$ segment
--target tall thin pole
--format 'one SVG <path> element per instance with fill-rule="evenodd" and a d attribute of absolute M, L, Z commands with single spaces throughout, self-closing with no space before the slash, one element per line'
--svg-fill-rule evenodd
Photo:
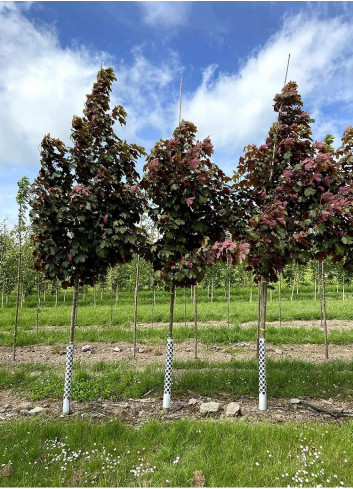
<path fill-rule="evenodd" d="M 290 54 L 289 52 L 288 58 L 286 72 L 284 82 L 284 86 L 286 85 L 288 72 L 290 60 Z"/>
<path fill-rule="evenodd" d="M 179 124 L 180 126 L 181 119 L 181 115 L 182 99 L 182 78 L 181 76 L 180 83 L 180 88 L 179 105 Z"/>

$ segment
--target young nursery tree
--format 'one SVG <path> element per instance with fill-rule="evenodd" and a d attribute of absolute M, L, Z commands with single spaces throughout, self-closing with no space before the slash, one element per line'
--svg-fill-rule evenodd
<path fill-rule="evenodd" d="M 17 338 L 18 318 L 19 306 L 21 290 L 21 286 L 22 258 L 22 245 L 23 233 L 25 229 L 25 225 L 26 213 L 28 206 L 29 195 L 29 191 L 30 183 L 27 177 L 23 176 L 18 183 L 18 190 L 16 198 L 17 204 L 19 205 L 17 229 L 18 245 L 18 255 L 17 278 L 17 289 L 16 296 L 15 317 L 14 329 L 13 350 L 13 359 L 15 362 L 16 354 Z"/>
<path fill-rule="evenodd" d="M 75 324 L 76 326 L 78 290 L 79 285 L 93 285 L 101 278 L 106 276 L 108 267 L 131 260 L 136 247 L 143 239 L 138 226 L 143 207 L 143 198 L 136 184 L 138 177 L 135 167 L 136 159 L 145 153 L 142 148 L 120 139 L 113 130 L 116 120 L 124 126 L 126 113 L 121 105 L 109 110 L 111 86 L 116 79 L 112 67 L 99 71 L 91 93 L 87 97 L 82 117 L 74 116 L 72 124 L 72 135 L 73 147 L 69 149 L 60 140 L 45 136 L 41 146 L 41 169 L 37 178 L 32 186 L 31 213 L 37 270 L 42 271 L 47 279 L 61 281 L 64 288 L 72 285 L 74 290 L 69 344 L 67 350 L 63 411 L 67 414 L 71 412 L 70 406 Z"/>
<path fill-rule="evenodd" d="M 325 141 L 315 143 L 315 153 L 312 157 L 302 160 L 299 165 L 283 173 L 281 185 L 277 188 L 277 199 L 288 202 L 286 207 L 289 217 L 287 231 L 290 237 L 290 247 L 293 258 L 298 258 L 302 263 L 312 257 L 321 263 L 321 273 L 325 346 L 325 358 L 328 359 L 328 344 L 327 340 L 325 290 L 325 273 L 324 262 L 328 256 L 332 258 L 333 263 L 343 260 L 345 256 L 350 260 L 350 253 L 353 242 L 353 192 L 352 179 L 345 164 L 348 159 L 347 151 L 341 149 L 337 152 L 342 155 L 341 161 L 336 161 L 330 138 L 326 138 Z"/>
<path fill-rule="evenodd" d="M 314 150 L 312 141 L 310 124 L 312 120 L 307 112 L 303 112 L 301 99 L 295 82 L 289 82 L 275 98 L 274 110 L 278 113 L 278 120 L 271 128 L 265 144 L 261 146 L 247 146 L 245 156 L 240 158 L 238 169 L 234 176 L 235 182 L 233 187 L 236 211 L 232 210 L 230 217 L 232 234 L 240 236 L 250 244 L 248 259 L 249 269 L 253 271 L 255 280 L 259 285 L 260 300 L 259 315 L 259 406 L 260 410 L 267 410 L 266 351 L 265 329 L 266 321 L 267 282 L 276 282 L 285 265 L 290 258 L 289 237 L 287 230 L 288 215 L 287 210 L 287 202 L 278 198 L 277 189 L 282 181 L 282 175 L 299 164 L 302 160 L 311 156 Z M 291 198 L 296 199 L 295 195 Z"/>
<path fill-rule="evenodd" d="M 191 122 L 181 121 L 170 140 L 160 140 L 153 148 L 144 168 L 145 173 L 141 185 L 151 203 L 150 215 L 158 230 L 158 237 L 151 249 L 151 258 L 157 279 L 163 279 L 170 291 L 170 315 L 167 345 L 163 407 L 166 411 L 170 408 L 171 393 L 173 350 L 173 321 L 175 290 L 176 286 L 182 287 L 195 285 L 203 278 L 207 264 L 211 262 L 219 247 L 218 243 L 224 240 L 226 225 L 225 203 L 229 195 L 229 189 L 226 183 L 228 179 L 224 174 L 210 159 L 213 152 L 213 147 L 209 138 L 199 141 L 195 140 L 197 129 Z M 244 246 L 232 243 L 233 254 L 238 253 L 238 257 L 244 250 Z M 213 251 L 209 245 L 216 245 Z"/>

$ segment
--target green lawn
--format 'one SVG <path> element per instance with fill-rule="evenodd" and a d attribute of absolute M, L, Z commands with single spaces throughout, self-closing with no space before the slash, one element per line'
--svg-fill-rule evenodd
<path fill-rule="evenodd" d="M 8 487 L 88 486 L 107 487 L 129 486 L 138 487 L 190 487 L 201 481 L 208 487 L 301 487 L 313 487 L 353 486 L 353 424 L 329 425 L 308 424 L 302 425 L 289 424 L 276 426 L 268 423 L 252 425 L 238 419 L 231 421 L 190 421 L 182 420 L 169 424 L 151 421 L 137 427 L 128 426 L 114 420 L 102 423 L 73 419 L 62 421 L 49 421 L 35 419 L 0 424 L 0 485 Z"/>
<path fill-rule="evenodd" d="M 113 363 L 100 362 L 91 366 L 75 362 L 72 392 L 72 399 L 78 401 L 88 401 L 100 399 L 117 400 L 127 398 L 140 398 L 152 389 L 156 396 L 162 396 L 164 369 L 162 364 L 151 364 L 141 370 L 131 367 L 127 362 L 122 361 Z M 308 362 L 288 360 L 268 361 L 268 392 L 271 397 L 297 397 L 306 396 L 327 398 L 339 396 L 346 399 L 353 399 L 353 362 L 332 361 L 316 365 Z M 251 396 L 256 397 L 258 392 L 258 368 L 256 360 L 222 362 L 210 364 L 201 360 L 195 361 L 174 363 L 173 396 L 197 395 L 210 396 Z M 13 389 L 33 399 L 62 399 L 64 375 L 63 368 L 35 363 L 34 364 L 0 365 L 0 389 Z"/>

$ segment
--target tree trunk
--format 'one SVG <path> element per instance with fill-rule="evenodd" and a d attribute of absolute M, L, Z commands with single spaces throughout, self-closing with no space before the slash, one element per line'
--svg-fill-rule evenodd
<path fill-rule="evenodd" d="M 40 299 L 40 276 L 38 271 L 37 276 L 37 298 L 36 317 L 36 327 L 38 333 L 39 325 L 39 317 Z"/>
<path fill-rule="evenodd" d="M 110 291 L 110 327 L 114 326 L 113 325 L 113 288 L 111 284 Z"/>
<path fill-rule="evenodd" d="M 64 293 L 64 304 L 66 301 L 66 297 L 67 291 L 65 288 Z"/>
<path fill-rule="evenodd" d="M 198 332 L 197 327 L 198 329 L 197 318 L 197 284 L 195 284 L 194 287 L 194 328 L 195 348 L 195 359 L 199 358 L 198 357 Z"/>
<path fill-rule="evenodd" d="M 15 361 L 16 357 L 17 338 L 18 318 L 19 307 L 21 287 L 21 275 L 22 253 L 22 238 L 21 231 L 19 231 L 19 255 L 18 259 L 17 282 L 16 304 L 15 313 L 14 335 L 13 342 L 13 361 Z M 21 205 L 20 207 L 20 215 L 21 213 Z"/>
<path fill-rule="evenodd" d="M 58 304 L 58 291 L 56 288 L 55 293 L 55 306 L 59 305 Z"/>
<path fill-rule="evenodd" d="M 214 279 L 212 275 L 211 286 L 211 303 L 213 303 L 214 291 Z"/>
<path fill-rule="evenodd" d="M 274 290 L 270 289 L 270 300 L 272 303 L 273 299 L 273 291 Z"/>
<path fill-rule="evenodd" d="M 118 284 L 116 288 L 115 301 L 115 306 L 117 306 L 119 295 L 119 287 Z"/>
<path fill-rule="evenodd" d="M 167 345 L 165 367 L 164 387 L 163 404 L 163 410 L 167 412 L 169 411 L 171 399 L 172 374 L 173 352 L 173 325 L 174 309 L 174 305 L 175 285 L 172 285 L 171 289 L 170 298 L 170 309 L 169 328 L 168 332 Z"/>
<path fill-rule="evenodd" d="M 266 339 L 265 335 L 266 317 L 267 288 L 267 283 L 265 279 L 261 278 L 260 288 L 261 288 L 260 320 L 259 350 L 259 409 L 263 411 L 263 410 L 267 410 L 267 391 L 266 358 Z"/>
<path fill-rule="evenodd" d="M 155 285 L 153 285 L 152 303 L 152 323 L 151 325 L 153 329 L 154 323 L 154 319 L 155 303 Z"/>
<path fill-rule="evenodd" d="M 70 338 L 70 342 L 67 348 L 66 362 L 65 373 L 64 396 L 63 401 L 63 414 L 71 414 L 71 396 L 72 376 L 73 366 L 74 344 L 74 333 L 77 321 L 78 297 L 78 278 L 75 281 L 73 293 L 72 312 L 71 317 Z"/>
<path fill-rule="evenodd" d="M 316 302 L 317 298 L 317 280 L 316 275 L 315 273 L 314 286 L 314 299 Z"/>
<path fill-rule="evenodd" d="M 322 306 L 323 318 L 324 337 L 325 349 L 325 360 L 328 360 L 329 356 L 328 349 L 328 338 L 327 325 L 326 308 L 326 304 L 325 283 L 325 272 L 324 261 L 322 261 L 322 302 L 323 308 Z"/>
<path fill-rule="evenodd" d="M 227 270 L 228 274 L 227 281 L 227 327 L 229 330 L 230 326 L 230 295 L 231 295 L 230 291 L 231 283 L 230 272 L 230 268 L 229 259 L 227 262 Z"/>
<path fill-rule="evenodd" d="M 260 284 L 258 284 L 258 312 L 257 329 L 256 348 L 256 358 L 260 357 L 259 356 L 259 346 L 260 328 L 260 315 L 261 297 L 261 291 Z"/>
<path fill-rule="evenodd" d="M 184 285 L 184 325 L 186 328 L 186 288 Z"/>
<path fill-rule="evenodd" d="M 95 283 L 93 287 L 94 289 L 94 306 L 96 306 L 96 285 Z"/>
<path fill-rule="evenodd" d="M 251 278 L 250 283 L 250 296 L 249 301 L 252 302 L 253 298 L 253 283 Z"/>
<path fill-rule="evenodd" d="M 291 295 L 291 299 L 289 300 L 293 301 L 295 286 L 295 275 L 293 278 L 292 286 Z"/>
<path fill-rule="evenodd" d="M 139 269 L 140 255 L 137 255 L 136 270 L 135 290 L 134 299 L 134 357 L 136 357 L 137 343 L 137 314 L 138 298 L 139 278 Z"/>
<path fill-rule="evenodd" d="M 279 279 L 279 312 L 279 325 L 281 328 L 282 324 L 282 315 L 281 298 L 281 286 L 282 274 L 280 274 Z"/>
<path fill-rule="evenodd" d="M 345 276 L 343 272 L 342 288 L 342 299 L 344 302 L 345 298 Z"/>

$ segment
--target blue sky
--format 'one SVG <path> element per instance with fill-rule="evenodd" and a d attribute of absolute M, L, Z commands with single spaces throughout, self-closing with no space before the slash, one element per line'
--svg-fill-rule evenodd
<path fill-rule="evenodd" d="M 345 127 L 353 122 L 353 4 L 347 2 L 216 2 L 0 2 L 0 219 L 8 217 L 10 224 L 15 223 L 17 181 L 26 174 L 32 182 L 39 169 L 39 145 L 43 135 L 49 132 L 68 143 L 72 116 L 81 113 L 86 94 L 90 89 L 100 65 L 113 66 L 118 79 L 113 89 L 112 103 L 123 103 L 128 113 L 126 128 L 117 127 L 116 132 L 130 142 L 142 144 L 149 152 L 156 140 L 169 137 L 177 123 L 180 76 L 183 76 L 183 117 L 198 125 L 200 138 L 210 135 L 215 147 L 214 161 L 230 176 L 245 145 L 262 142 L 274 117 L 271 100 L 282 87 L 288 53 L 292 53 L 288 79 L 298 81 L 305 107 L 316 120 L 313 129 L 314 139 L 322 139 L 327 132 L 333 133 L 338 141 Z"/>

